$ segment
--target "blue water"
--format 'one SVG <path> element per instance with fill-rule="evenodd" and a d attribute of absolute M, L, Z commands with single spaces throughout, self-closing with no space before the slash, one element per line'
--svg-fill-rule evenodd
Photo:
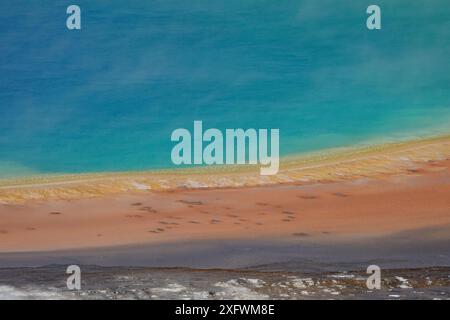
<path fill-rule="evenodd" d="M 192 128 L 193 120 L 203 120 L 204 127 L 231 128 L 280 128 L 281 155 L 370 142 L 396 140 L 450 131 L 450 6 L 447 0 L 415 1 L 400 0 L 354 1 L 306 0 L 209 0 L 73 1 L 82 9 L 82 31 L 69 31 L 65 26 L 67 1 L 3 0 L 0 9 L 0 178 L 25 174 L 133 170 L 172 167 L 170 132 L 179 127 Z M 382 8 L 382 31 L 369 31 L 366 27 L 366 7 L 374 2 Z"/>

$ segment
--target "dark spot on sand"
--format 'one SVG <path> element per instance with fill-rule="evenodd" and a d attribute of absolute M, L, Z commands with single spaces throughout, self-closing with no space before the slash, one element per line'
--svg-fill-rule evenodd
<path fill-rule="evenodd" d="M 26 230 L 31 231 L 37 230 L 35 229 L 37 228 L 32 227 L 27 227 Z"/>
<path fill-rule="evenodd" d="M 200 210 L 200 213 L 207 214 L 209 214 L 209 212 L 204 210 Z"/>
<path fill-rule="evenodd" d="M 226 216 L 234 218 L 237 218 L 238 216 L 239 215 L 231 214 L 227 214 Z"/>
<path fill-rule="evenodd" d="M 317 199 L 317 198 L 316 196 L 308 195 L 302 195 L 297 197 L 308 200 Z"/>
<path fill-rule="evenodd" d="M 258 222 L 256 223 L 255 224 L 260 226 L 264 224 L 260 222 Z"/>
<path fill-rule="evenodd" d="M 307 237 L 310 235 L 307 233 L 300 232 L 298 233 L 293 233 L 292 235 L 296 237 Z"/>
<path fill-rule="evenodd" d="M 198 201 L 182 200 L 178 200 L 178 202 L 190 205 L 203 205 L 203 202 L 202 201 Z"/>
<path fill-rule="evenodd" d="M 291 219 L 282 219 L 282 221 L 287 222 L 289 222 L 293 220 Z"/>
<path fill-rule="evenodd" d="M 166 230 L 162 228 L 157 228 L 156 230 L 160 232 L 164 232 Z"/>
<path fill-rule="evenodd" d="M 201 224 L 197 221 L 190 221 L 187 223 L 196 224 Z"/>
<path fill-rule="evenodd" d="M 137 203 L 132 203 L 131 206 L 140 206 L 143 204 L 140 202 L 135 202 Z"/>
<path fill-rule="evenodd" d="M 322 234 L 326 234 L 326 235 L 331 233 L 327 231 L 323 231 Z"/>
<path fill-rule="evenodd" d="M 61 212 L 51 212 L 48 214 L 55 215 L 61 215 Z"/>
<path fill-rule="evenodd" d="M 97 237 L 102 237 L 102 234 L 97 234 Z"/>
<path fill-rule="evenodd" d="M 149 206 L 146 206 L 141 208 L 138 210 L 145 211 L 151 213 L 157 213 L 157 210 L 156 210 Z"/>
<path fill-rule="evenodd" d="M 168 222 L 164 221 L 160 221 L 157 223 L 165 225 L 171 224 Z"/>
<path fill-rule="evenodd" d="M 268 206 L 268 204 L 266 203 L 257 202 L 256 205 L 261 206 Z"/>
<path fill-rule="evenodd" d="M 291 215 L 295 215 L 295 213 L 290 211 L 282 211 L 283 214 Z"/>
<path fill-rule="evenodd" d="M 335 196 L 340 197 L 348 197 L 349 195 L 343 193 L 337 192 L 335 193 L 331 193 Z"/>
<path fill-rule="evenodd" d="M 209 222 L 212 224 L 220 223 L 222 221 L 214 219 L 213 219 Z"/>
<path fill-rule="evenodd" d="M 9 232 L 6 230 L 0 230 L 0 234 L 6 234 Z"/>
<path fill-rule="evenodd" d="M 136 215 L 126 215 L 127 218 L 141 218 L 144 216 L 140 215 L 134 214 Z"/>

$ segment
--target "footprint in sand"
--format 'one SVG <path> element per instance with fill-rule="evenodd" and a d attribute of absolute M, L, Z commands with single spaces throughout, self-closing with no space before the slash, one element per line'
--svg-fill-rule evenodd
<path fill-rule="evenodd" d="M 202 201 L 198 201 L 182 200 L 177 200 L 178 202 L 190 205 L 203 205 L 203 202 Z"/>
<path fill-rule="evenodd" d="M 307 200 L 317 199 L 317 196 L 307 195 L 302 195 L 297 197 Z"/>
<path fill-rule="evenodd" d="M 156 229 L 150 230 L 147 232 L 154 233 L 160 233 L 165 231 L 166 230 L 162 228 L 158 228 Z"/>
<path fill-rule="evenodd" d="M 138 210 L 145 211 L 151 213 L 157 213 L 157 210 L 156 210 L 149 206 L 146 206 L 141 208 Z"/>
<path fill-rule="evenodd" d="M 306 237 L 311 236 L 307 233 L 300 232 L 298 233 L 293 233 L 292 235 L 296 237 Z"/>
<path fill-rule="evenodd" d="M 335 193 L 331 193 L 335 196 L 340 197 L 348 197 L 349 195 L 343 193 L 337 192 Z"/>
<path fill-rule="evenodd" d="M 124 217 L 131 218 L 144 218 L 142 217 L 144 216 L 140 215 L 134 214 L 136 215 L 127 215 Z"/>
<path fill-rule="evenodd" d="M 291 220 L 296 219 L 295 213 L 294 213 L 290 211 L 283 211 L 282 213 L 285 215 L 286 219 L 290 219 Z"/>
<path fill-rule="evenodd" d="M 257 202 L 256 205 L 261 206 L 268 206 L 268 204 L 267 203 Z"/>

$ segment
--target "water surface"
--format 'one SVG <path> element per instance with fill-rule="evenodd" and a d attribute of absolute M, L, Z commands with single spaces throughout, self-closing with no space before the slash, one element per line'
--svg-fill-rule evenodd
<path fill-rule="evenodd" d="M 205 127 L 228 128 L 281 128 L 281 156 L 335 147 L 413 138 L 447 132 L 450 114 L 450 7 L 447 0 L 417 1 L 377 1 L 382 10 L 382 31 L 369 31 L 366 27 L 366 8 L 371 3 L 363 1 L 300 0 L 296 1 L 229 0 L 165 1 L 146 0 L 97 2 L 82 0 L 76 2 L 82 9 L 82 31 L 66 30 L 66 3 L 59 1 L 6 0 L 1 3 L 0 19 L 0 178 L 34 174 L 140 170 L 172 167 L 170 133 L 178 127 L 192 128 L 193 120 L 202 120 Z"/>

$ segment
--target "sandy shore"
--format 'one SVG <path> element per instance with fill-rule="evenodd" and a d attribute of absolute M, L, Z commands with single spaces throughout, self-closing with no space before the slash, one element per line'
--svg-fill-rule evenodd
<path fill-rule="evenodd" d="M 145 194 L 149 191 L 172 191 L 181 189 L 226 188 L 251 187 L 285 184 L 308 185 L 316 183 L 325 183 L 354 180 L 364 178 L 381 178 L 391 175 L 406 173 L 429 161 L 438 161 L 450 158 L 450 135 L 432 138 L 354 148 L 335 149 L 317 153 L 295 156 L 281 159 L 279 174 L 271 176 L 261 176 L 259 166 L 223 166 L 141 172 L 130 172 L 60 175 L 36 176 L 12 179 L 0 179 L 0 204 L 24 203 L 30 200 L 68 200 L 92 198 L 102 198 L 113 195 L 130 194 Z"/>
<path fill-rule="evenodd" d="M 450 222 L 450 151 L 448 139 L 424 143 L 371 154 L 365 154 L 363 159 L 359 158 L 336 160 L 331 164 L 328 159 L 315 169 L 303 166 L 302 180 L 260 186 L 196 189 L 183 188 L 154 191 L 150 190 L 127 191 L 84 197 L 55 198 L 54 186 L 37 185 L 3 188 L 0 194 L 4 199 L 0 207 L 0 252 L 44 251 L 77 248 L 90 248 L 123 245 L 201 240 L 234 239 L 291 239 L 297 241 L 345 240 L 359 238 L 377 237 L 422 229 L 436 230 L 427 236 L 438 239 L 448 239 Z M 48 194 L 48 199 L 41 198 L 16 200 L 19 192 L 35 192 L 39 195 Z M 324 179 L 323 173 L 333 167 L 334 176 Z M 288 166 L 285 172 L 291 170 L 298 175 L 301 168 Z M 319 178 L 306 181 L 304 177 L 315 175 Z M 373 171 L 367 171 L 362 171 L 369 163 Z M 70 189 L 74 186 L 57 186 Z M 16 198 L 11 202 L 13 192 Z"/>

